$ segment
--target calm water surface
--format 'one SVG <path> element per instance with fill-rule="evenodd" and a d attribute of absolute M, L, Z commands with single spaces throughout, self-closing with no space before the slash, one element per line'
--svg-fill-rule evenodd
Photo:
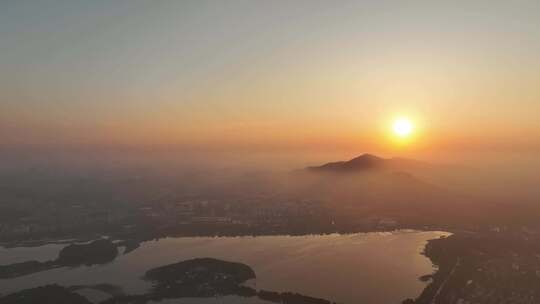
<path fill-rule="evenodd" d="M 249 264 L 255 271 L 258 278 L 247 284 L 255 288 L 276 291 L 290 291 L 343 303 L 398 303 L 405 298 L 418 296 L 426 285 L 417 279 L 434 271 L 430 260 L 420 254 L 428 240 L 449 234 L 442 232 L 399 231 L 390 233 L 366 233 L 342 235 L 238 237 L 224 237 L 168 238 L 143 243 L 140 248 L 128 254 L 119 256 L 114 262 L 99 266 L 56 269 L 10 280 L 0 280 L 0 293 L 6 293 L 46 284 L 55 283 L 67 286 L 72 285 L 107 283 L 121 286 L 128 293 L 143 293 L 151 286 L 140 278 L 148 269 L 197 257 L 210 257 Z M 54 259 L 63 245 L 46 245 L 41 247 L 0 249 L 0 265 L 34 259 L 41 260 Z M 197 303 L 224 303 L 219 299 L 208 299 Z M 195 303 L 187 298 L 166 303 Z M 252 299 L 241 303 L 260 303 Z"/>

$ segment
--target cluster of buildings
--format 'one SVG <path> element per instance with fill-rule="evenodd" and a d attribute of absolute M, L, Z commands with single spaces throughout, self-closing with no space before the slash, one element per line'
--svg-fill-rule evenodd
<path fill-rule="evenodd" d="M 250 199 L 229 201 L 202 199 L 180 199 L 178 200 L 166 200 L 149 204 L 110 204 L 106 205 L 88 204 L 70 204 L 63 207 L 56 205 L 48 206 L 15 220 L 0 224 L 0 240 L 23 239 L 33 239 L 55 237 L 76 237 L 80 235 L 104 233 L 128 232 L 151 228 L 175 227 L 181 231 L 182 227 L 201 226 L 215 226 L 221 228 L 228 226 L 240 226 L 249 227 L 258 226 L 278 228 L 286 226 L 289 222 L 323 217 L 330 218 L 329 213 L 321 202 L 306 200 L 267 199 Z"/>

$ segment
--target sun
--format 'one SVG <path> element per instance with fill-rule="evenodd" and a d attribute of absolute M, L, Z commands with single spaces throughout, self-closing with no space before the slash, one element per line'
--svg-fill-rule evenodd
<path fill-rule="evenodd" d="M 412 122 L 409 119 L 405 118 L 399 118 L 394 121 L 393 126 L 393 131 L 396 136 L 403 138 L 408 137 L 413 131 L 414 127 Z"/>

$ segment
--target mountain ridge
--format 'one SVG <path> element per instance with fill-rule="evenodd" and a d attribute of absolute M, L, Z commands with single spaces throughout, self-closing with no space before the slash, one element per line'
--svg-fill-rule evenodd
<path fill-rule="evenodd" d="M 341 161 L 331 162 L 318 166 L 310 166 L 305 169 L 312 172 L 333 172 L 337 173 L 341 172 L 346 173 L 356 173 L 364 171 L 381 170 L 391 170 L 402 171 L 408 168 L 423 166 L 422 167 L 429 165 L 427 164 L 416 160 L 404 158 L 383 158 L 369 153 L 365 153 L 347 161 Z"/>

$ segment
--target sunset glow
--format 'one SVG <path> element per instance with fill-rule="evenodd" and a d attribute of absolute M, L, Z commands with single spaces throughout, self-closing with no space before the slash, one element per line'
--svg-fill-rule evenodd
<path fill-rule="evenodd" d="M 409 119 L 405 118 L 399 118 L 394 122 L 393 126 L 393 130 L 394 134 L 400 137 L 404 138 L 410 136 L 413 131 L 413 124 Z"/>
<path fill-rule="evenodd" d="M 277 303 L 300 304 L 334 303 L 421 304 L 487 303 L 540 304 L 540 59 L 540 0 L 374 1 L 297 1 L 200 0 L 166 1 L 0 0 L 0 304 L 63 304 L 147 303 L 162 300 L 172 303 Z"/>
<path fill-rule="evenodd" d="M 96 150 L 132 147 L 148 150 L 206 151 L 257 151 L 271 149 L 278 152 L 324 150 L 355 154 L 358 149 L 390 154 L 405 143 L 417 153 L 451 153 L 465 149 L 471 143 L 480 151 L 515 149 L 534 151 L 540 147 L 540 133 L 536 115 L 540 110 L 538 83 L 540 67 L 537 5 L 533 2 L 522 12 L 532 16 L 514 16 L 511 3 L 502 2 L 492 9 L 493 18 L 465 18 L 457 28 L 442 20 L 461 20 L 472 8 L 430 2 L 416 10 L 398 1 L 395 7 L 383 1 L 354 1 L 341 5 L 325 2 L 315 5 L 308 14 L 301 1 L 263 4 L 241 2 L 186 4 L 182 1 L 146 6 L 132 2 L 83 5 L 66 1 L 70 5 L 24 4 L 17 1 L 0 11 L 3 29 L 2 40 L 2 109 L 0 119 L 3 149 L 32 151 L 29 146 L 55 150 L 89 148 Z M 94 27 L 94 21 L 71 23 L 82 18 L 104 20 L 98 24 L 118 24 L 107 32 Z M 513 27 L 503 26 L 504 22 L 517 25 Z M 526 47 L 515 41 L 528 41 Z M 224 13 L 216 19 L 216 10 Z M 528 20 L 519 28 L 520 20 Z M 398 118 L 409 119 L 395 123 Z"/>

